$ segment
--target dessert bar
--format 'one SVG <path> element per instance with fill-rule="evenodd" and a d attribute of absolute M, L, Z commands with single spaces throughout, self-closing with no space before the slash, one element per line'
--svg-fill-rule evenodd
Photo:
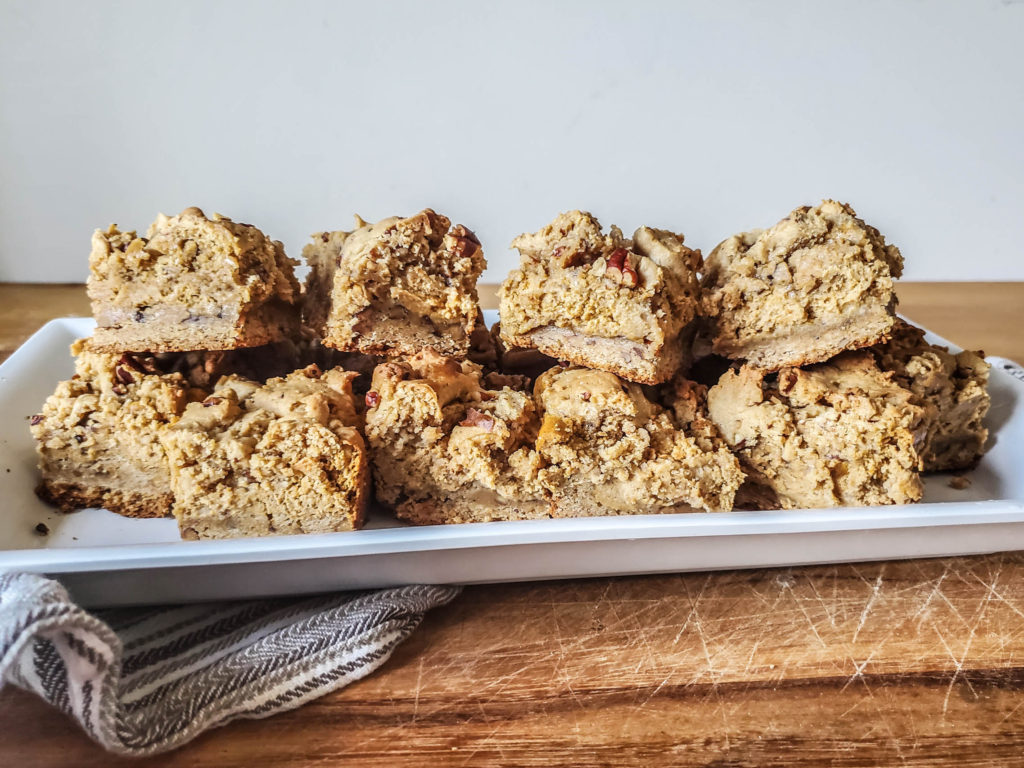
<path fill-rule="evenodd" d="M 609 371 L 631 381 L 653 384 L 662 383 L 687 366 L 699 301 L 700 252 L 685 247 L 682 235 L 641 226 L 629 240 L 614 225 L 606 235 L 593 215 L 577 210 L 562 214 L 539 232 L 521 235 L 511 243 L 521 254 L 520 267 L 510 273 L 500 289 L 501 337 L 509 348 L 534 348 L 551 357 L 582 366 Z"/>
<path fill-rule="evenodd" d="M 896 299 L 892 283 L 902 272 L 903 260 L 897 247 L 886 244 L 879 231 L 860 220 L 850 206 L 830 200 L 815 207 L 800 207 L 770 229 L 749 231 L 729 238 L 714 249 L 706 259 L 702 282 L 702 307 L 714 352 L 727 358 L 744 360 L 752 367 L 770 371 L 828 360 L 843 351 L 867 346 L 886 340 L 895 321 Z"/>
<path fill-rule="evenodd" d="M 709 415 L 741 462 L 749 478 L 742 495 L 764 508 L 811 508 L 908 503 L 920 501 L 923 488 L 919 475 L 921 461 L 918 452 L 925 433 L 924 410 L 912 403 L 913 394 L 894 383 L 890 375 L 879 370 L 868 352 L 854 352 L 805 369 L 788 367 L 771 376 L 749 366 L 726 372 L 708 394 Z"/>
<path fill-rule="evenodd" d="M 191 207 L 174 217 L 159 215 L 144 238 L 114 227 L 94 233 L 87 287 L 97 325 L 92 344 L 99 350 L 123 352 L 142 350 L 153 352 L 232 349 L 259 346 L 294 338 L 299 322 L 299 286 L 293 274 L 294 261 L 287 257 L 280 242 L 272 241 L 254 227 L 215 214 L 208 218 L 199 208 Z"/>
<path fill-rule="evenodd" d="M 911 402 L 924 409 L 927 431 L 921 451 L 924 471 L 962 470 L 973 467 L 984 453 L 988 432 L 983 422 L 991 404 L 987 389 L 990 366 L 984 359 L 984 352 L 966 350 L 954 355 L 944 346 L 931 344 L 924 339 L 924 331 L 900 320 L 895 327 L 889 342 L 870 348 L 882 370 L 894 372 L 893 380 L 913 394 Z"/>
<path fill-rule="evenodd" d="M 743 477 L 738 462 L 706 421 L 694 430 L 695 413 L 683 421 L 645 396 L 640 387 L 605 371 L 556 367 L 539 377 L 532 393 L 514 386 L 522 377 L 481 376 L 480 366 L 425 350 L 413 358 L 385 363 L 377 368 L 367 400 L 366 426 L 379 500 L 394 508 L 399 517 L 418 524 L 597 515 L 634 514 L 730 509 Z M 692 408 L 704 407 L 693 399 Z"/>
<path fill-rule="evenodd" d="M 485 266 L 482 248 L 474 234 L 462 225 L 452 227 L 449 219 L 428 209 L 408 218 L 391 217 L 370 225 L 356 216 L 356 230 L 317 233 L 302 254 L 312 268 L 306 284 L 305 322 L 330 348 L 373 355 L 413 355 L 426 346 L 448 355 L 466 356 L 479 312 L 476 283 Z"/>
<path fill-rule="evenodd" d="M 31 431 L 36 440 L 41 480 L 37 495 L 66 512 L 89 507 L 101 507 L 129 517 L 161 517 L 171 514 L 172 494 L 165 452 L 159 439 L 162 431 L 179 417 L 191 397 L 200 397 L 179 373 L 163 373 L 154 357 L 129 353 L 99 353 L 84 339 L 72 345 L 76 373 L 72 379 L 60 383 L 44 404 L 40 413 L 30 417 Z"/>
<path fill-rule="evenodd" d="M 180 420 L 160 435 L 168 454 L 175 515 L 184 539 L 199 539 L 350 530 L 362 526 L 368 499 L 368 467 L 364 441 L 359 429 L 361 419 L 350 387 L 355 374 L 336 368 L 323 374 L 317 366 L 310 366 L 262 385 L 236 376 L 223 377 L 212 395 L 188 406 Z"/>

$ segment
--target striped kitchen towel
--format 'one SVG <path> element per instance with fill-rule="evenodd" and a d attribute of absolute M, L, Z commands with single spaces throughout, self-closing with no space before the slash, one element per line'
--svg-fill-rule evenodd
<path fill-rule="evenodd" d="M 115 754 L 142 756 L 174 749 L 208 730 L 238 718 L 259 718 L 296 707 L 365 676 L 377 668 L 417 626 L 428 609 L 450 602 L 458 593 L 458 587 L 418 586 L 310 597 L 151 608 L 121 608 L 90 613 L 77 606 L 59 583 L 31 573 L 0 574 L 0 681 L 29 689 L 77 720 L 89 736 Z"/>

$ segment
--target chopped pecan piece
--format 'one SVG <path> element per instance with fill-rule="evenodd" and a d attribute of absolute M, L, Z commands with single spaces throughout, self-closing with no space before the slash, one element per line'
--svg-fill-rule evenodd
<path fill-rule="evenodd" d="M 783 394 L 789 394 L 795 386 L 797 382 L 797 373 L 792 369 L 784 369 L 778 373 L 777 385 L 778 391 Z"/>
<path fill-rule="evenodd" d="M 552 260 L 565 268 L 574 267 L 591 264 L 596 259 L 598 254 L 595 246 L 591 243 L 583 242 L 569 245 L 555 247 L 551 254 Z"/>
<path fill-rule="evenodd" d="M 635 268 L 631 265 L 627 263 L 624 267 L 622 273 L 622 281 L 623 285 L 626 285 L 631 288 L 636 287 L 639 283 L 639 277 Z"/>
<path fill-rule="evenodd" d="M 617 248 L 608 256 L 607 263 L 609 269 L 621 271 L 628 255 L 626 250 L 622 248 Z"/>
<path fill-rule="evenodd" d="M 481 247 L 480 241 L 472 231 L 461 225 L 452 228 L 450 233 L 455 241 L 452 251 L 453 255 L 457 258 L 463 258 L 471 255 Z"/>
<path fill-rule="evenodd" d="M 470 230 L 463 225 L 456 225 L 451 231 L 452 235 L 460 238 L 464 238 L 477 245 L 481 245 L 480 241 L 472 230 Z"/>
<path fill-rule="evenodd" d="M 117 365 L 132 369 L 143 374 L 155 374 L 160 373 L 156 359 L 151 356 L 140 356 L 129 353 L 123 353 L 119 359 Z"/>
<path fill-rule="evenodd" d="M 618 284 L 631 288 L 637 287 L 639 281 L 637 272 L 633 266 L 629 263 L 627 250 L 620 248 L 616 248 L 608 257 L 605 275 Z"/>
<path fill-rule="evenodd" d="M 460 426 L 473 427 L 480 428 L 487 432 L 492 432 L 495 423 L 494 419 L 482 412 L 472 407 L 468 409 L 465 419 L 460 424 Z"/>
<path fill-rule="evenodd" d="M 124 367 L 131 368 L 141 373 L 145 373 L 146 371 L 138 360 L 133 356 L 127 353 L 121 355 L 117 364 Z"/>
<path fill-rule="evenodd" d="M 948 486 L 956 490 L 964 490 L 971 486 L 971 481 L 967 476 L 958 475 L 951 478 L 948 483 Z"/>
<path fill-rule="evenodd" d="M 131 372 L 121 365 L 116 365 L 114 371 L 115 379 L 122 384 L 130 384 L 134 382 L 134 378 Z"/>

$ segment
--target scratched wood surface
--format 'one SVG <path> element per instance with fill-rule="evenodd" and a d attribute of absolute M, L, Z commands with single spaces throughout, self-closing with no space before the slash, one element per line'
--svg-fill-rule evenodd
<path fill-rule="evenodd" d="M 1024 553 L 967 558 L 469 587 L 453 604 L 434 612 L 381 670 L 364 680 L 302 708 L 264 721 L 238 722 L 207 734 L 175 753 L 130 764 L 148 766 L 466 765 L 937 766 L 1024 765 Z M 911 284 L 902 288 L 902 312 L 956 342 L 1024 360 L 1024 285 Z M 25 692 L 9 689 L 0 693 L 0 766 L 106 766 L 123 764 L 90 743 L 73 724 Z M 9 327 L 7 315 L 14 300 L 38 319 L 80 310 L 80 288 L 67 288 L 68 303 L 33 309 L 32 288 L 0 286 L 0 335 Z"/>

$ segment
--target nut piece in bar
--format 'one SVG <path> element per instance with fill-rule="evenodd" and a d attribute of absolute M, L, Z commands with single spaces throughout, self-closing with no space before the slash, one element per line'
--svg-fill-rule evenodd
<path fill-rule="evenodd" d="M 375 355 L 413 355 L 426 346 L 446 355 L 465 356 L 470 348 L 470 338 L 479 314 L 476 283 L 486 264 L 479 241 L 471 231 L 460 225 L 452 227 L 449 219 L 428 209 L 408 218 L 391 217 L 371 225 L 356 217 L 356 229 L 351 232 L 339 231 L 318 233 L 302 252 L 311 269 L 306 286 L 304 321 L 326 345 L 340 350 Z"/>
<path fill-rule="evenodd" d="M 889 341 L 871 348 L 880 368 L 893 373 L 893 381 L 913 393 L 912 403 L 924 409 L 927 432 L 921 452 L 924 472 L 968 469 L 973 467 L 984 453 L 988 434 L 983 422 L 991 404 L 987 389 L 990 367 L 981 351 L 964 351 L 954 354 L 945 347 L 927 342 L 921 329 L 899 319 Z"/>
<path fill-rule="evenodd" d="M 147 350 L 153 352 L 232 349 L 264 345 L 293 337 L 298 327 L 300 290 L 293 273 L 294 261 L 286 256 L 281 242 L 272 241 L 256 228 L 215 214 L 209 218 L 199 209 L 192 206 L 173 218 L 160 214 L 144 238 L 112 226 L 105 232 L 99 230 L 93 235 L 88 291 L 97 325 L 92 344 L 98 349 L 109 351 Z"/>
<path fill-rule="evenodd" d="M 359 431 L 360 418 L 350 386 L 356 374 L 335 369 L 322 373 L 318 367 L 310 366 L 262 385 L 236 376 L 224 377 L 210 397 L 190 404 L 179 421 L 160 435 L 169 457 L 174 503 L 173 511 L 184 539 L 201 539 L 352 530 L 362 525 L 368 500 L 369 475 L 364 441 Z"/>
<path fill-rule="evenodd" d="M 511 272 L 500 289 L 501 337 L 509 348 L 534 348 L 556 359 L 614 373 L 628 380 L 649 384 L 663 383 L 688 365 L 699 300 L 698 270 L 701 264 L 700 252 L 685 247 L 682 235 L 642 226 L 629 240 L 614 225 L 606 235 L 593 215 L 576 210 L 561 214 L 537 233 L 519 235 L 512 244 L 521 254 L 520 268 Z"/>
<path fill-rule="evenodd" d="M 860 220 L 848 205 L 829 200 L 817 206 L 799 208 L 770 229 L 749 231 L 729 238 L 716 247 L 706 259 L 702 282 L 702 312 L 707 318 L 713 351 L 727 358 L 745 360 L 750 366 L 769 371 L 828 360 L 842 351 L 869 346 L 887 339 L 895 320 L 893 282 L 902 272 L 903 259 L 897 247 L 887 244 L 879 231 Z"/>
<path fill-rule="evenodd" d="M 159 435 L 182 414 L 190 397 L 196 397 L 180 373 L 162 374 L 154 357 L 129 353 L 97 353 L 89 340 L 78 340 L 72 347 L 77 372 L 72 379 L 61 382 L 30 422 L 39 458 L 41 480 L 37 495 L 68 513 L 78 508 L 99 507 L 130 517 L 160 517 L 169 515 L 173 499 L 166 456 Z"/>
<path fill-rule="evenodd" d="M 831 361 L 806 368 L 785 368 L 774 377 L 749 366 L 726 372 L 708 394 L 709 414 L 748 473 L 748 482 L 740 492 L 743 503 L 764 508 L 813 508 L 910 503 L 920 501 L 923 489 L 919 474 L 921 463 L 918 451 L 926 431 L 924 410 L 913 404 L 913 394 L 892 381 L 892 375 L 880 371 L 867 351 L 844 354 Z"/>

